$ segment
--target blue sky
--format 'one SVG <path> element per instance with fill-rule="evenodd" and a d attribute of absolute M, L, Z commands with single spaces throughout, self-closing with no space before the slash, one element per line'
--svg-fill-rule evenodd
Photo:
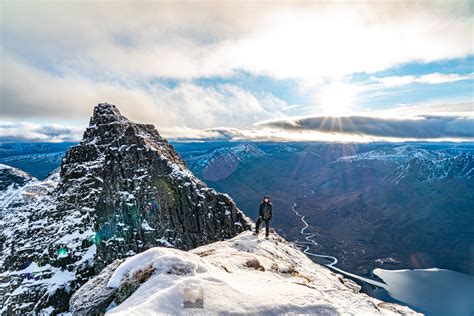
<path fill-rule="evenodd" d="M 474 56 L 424 63 L 408 63 L 382 71 L 374 73 L 355 73 L 344 78 L 344 83 L 367 86 L 376 82 L 375 78 L 399 77 L 408 76 L 421 76 L 436 73 L 441 75 L 454 74 L 459 75 L 459 80 L 434 84 L 414 82 L 409 84 L 377 87 L 375 93 L 373 89 L 363 91 L 359 94 L 356 106 L 359 111 L 389 108 L 402 104 L 416 104 L 436 102 L 445 103 L 467 103 L 473 101 L 474 85 Z M 193 80 L 197 85 L 210 86 L 221 84 L 231 84 L 240 86 L 256 94 L 269 93 L 285 101 L 289 104 L 299 105 L 298 109 L 310 109 L 315 101 L 312 91 L 301 91 L 298 79 L 286 80 L 278 80 L 265 76 L 256 76 L 249 73 L 240 73 L 231 77 L 216 77 Z M 160 81 L 171 87 L 176 86 L 179 81 Z"/>
<path fill-rule="evenodd" d="M 95 104 L 105 102 L 116 104 L 125 115 L 136 121 L 153 123 L 165 137 L 243 140 L 322 140 L 333 141 L 474 140 L 473 99 L 474 82 L 473 21 L 471 1 L 323 2 L 283 2 L 276 4 L 257 2 L 234 3 L 202 2 L 185 3 L 87 2 L 72 1 L 61 3 L 51 1 L 33 2 L 3 1 L 1 11 L 0 140 L 53 141 L 79 140 Z M 329 130 L 322 124 L 327 120 L 351 125 L 372 122 L 379 130 L 359 126 Z M 407 133 L 391 132 L 401 126 L 407 127 Z"/>

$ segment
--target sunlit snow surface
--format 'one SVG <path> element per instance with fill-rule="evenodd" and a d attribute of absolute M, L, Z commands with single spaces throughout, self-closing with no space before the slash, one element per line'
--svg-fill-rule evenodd
<path fill-rule="evenodd" d="M 350 314 L 365 315 L 399 315 L 399 313 L 414 314 L 409 308 L 386 303 L 357 292 L 359 288 L 356 284 L 336 274 L 325 267 L 314 263 L 293 245 L 278 237 L 267 240 L 250 232 L 243 232 L 235 238 L 200 247 L 188 252 L 161 247 L 153 248 L 128 259 L 115 271 L 108 283 L 110 287 L 119 287 L 126 276 L 130 276 L 140 270 L 152 267 L 156 271 L 130 297 L 121 304 L 108 310 L 107 315 L 203 314 L 208 315 L 228 313 L 274 315 L 288 313 L 330 315 L 346 315 Z M 197 293 L 202 289 L 204 308 L 183 308 L 183 301 L 187 288 Z M 256 269 L 246 266 L 247 261 L 257 259 L 263 269 Z"/>
<path fill-rule="evenodd" d="M 374 269 L 374 274 L 381 278 L 386 284 L 385 289 L 392 298 L 403 302 L 428 315 L 449 315 L 453 316 L 458 315 L 474 315 L 474 277 L 449 270 L 432 268 L 433 269 L 401 270 L 394 270 Z"/>

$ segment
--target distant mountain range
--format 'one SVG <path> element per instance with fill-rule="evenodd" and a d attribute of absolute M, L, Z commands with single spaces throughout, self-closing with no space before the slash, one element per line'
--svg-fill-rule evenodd
<path fill-rule="evenodd" d="M 275 212 L 274 226 L 291 241 L 299 238 L 299 223 L 290 210 L 295 201 L 311 226 L 306 230 L 316 233 L 319 246 L 312 251 L 337 256 L 341 267 L 360 274 L 369 274 L 373 267 L 406 268 L 441 267 L 474 275 L 474 214 L 474 178 L 473 145 L 448 143 L 389 144 L 250 143 L 246 144 L 222 144 L 218 147 L 197 153 L 195 144 L 191 155 L 186 153 L 186 145 L 177 146 L 192 170 L 211 186 L 229 193 L 249 216 L 255 217 L 261 196 L 269 194 L 274 202 Z"/>
<path fill-rule="evenodd" d="M 0 164 L 8 165 L 22 170 L 39 179 L 44 179 L 53 170 L 59 167 L 66 152 L 69 147 L 78 144 L 76 143 L 65 142 L 67 143 L 0 143 Z"/>
<path fill-rule="evenodd" d="M 319 246 L 312 251 L 336 256 L 342 268 L 361 274 L 369 274 L 373 267 L 410 268 L 440 267 L 474 275 L 474 212 L 474 184 L 473 163 L 474 143 L 379 143 L 357 144 L 297 143 L 274 143 L 270 142 L 248 143 L 211 142 L 207 143 L 177 143 L 173 144 L 194 173 L 211 187 L 230 194 L 246 214 L 255 219 L 263 195 L 270 195 L 275 206 L 274 227 L 289 240 L 299 239 L 300 222 L 290 209 L 295 201 L 311 226 L 306 230 L 315 233 Z M 52 163 L 48 169 L 54 169 L 58 166 Z"/>

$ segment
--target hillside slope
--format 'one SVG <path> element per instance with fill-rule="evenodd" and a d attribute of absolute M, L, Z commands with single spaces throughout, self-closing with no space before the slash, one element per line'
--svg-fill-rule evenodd
<path fill-rule="evenodd" d="M 101 276 L 92 279 L 71 298 L 72 315 L 83 315 L 107 311 L 107 315 L 207 314 L 226 314 L 230 313 L 245 314 L 279 315 L 285 313 L 295 313 L 325 315 L 352 314 L 363 315 L 416 315 L 409 308 L 380 301 L 358 292 L 360 288 L 357 284 L 334 273 L 327 268 L 313 262 L 296 247 L 279 236 L 274 234 L 268 241 L 249 232 L 243 232 L 234 238 L 200 247 L 187 252 L 161 247 L 153 248 L 126 260 L 121 264 L 115 263 L 108 267 Z"/>

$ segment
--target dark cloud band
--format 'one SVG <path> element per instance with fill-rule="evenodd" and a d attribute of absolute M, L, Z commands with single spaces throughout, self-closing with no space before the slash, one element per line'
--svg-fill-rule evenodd
<path fill-rule="evenodd" d="M 264 122 L 260 123 L 259 126 L 275 128 L 290 131 L 316 131 L 330 133 L 337 133 L 357 135 L 364 135 L 382 137 L 413 138 L 427 139 L 446 138 L 465 138 L 474 139 L 474 117 L 442 116 L 422 116 L 411 119 L 396 119 L 364 116 L 334 117 L 326 117 L 318 116 L 312 117 Z"/>

